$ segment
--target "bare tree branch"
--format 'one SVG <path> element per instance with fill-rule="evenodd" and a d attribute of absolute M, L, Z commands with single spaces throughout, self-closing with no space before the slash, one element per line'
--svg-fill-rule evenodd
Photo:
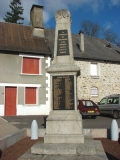
<path fill-rule="evenodd" d="M 116 44 L 117 39 L 118 37 L 116 33 L 110 29 L 102 29 L 102 33 L 104 38 L 105 39 L 111 43 Z"/>
<path fill-rule="evenodd" d="M 99 36 L 100 26 L 98 23 L 94 23 L 88 20 L 84 20 L 83 22 L 82 20 L 81 27 L 81 28 L 85 35 L 93 37 L 98 37 Z"/>

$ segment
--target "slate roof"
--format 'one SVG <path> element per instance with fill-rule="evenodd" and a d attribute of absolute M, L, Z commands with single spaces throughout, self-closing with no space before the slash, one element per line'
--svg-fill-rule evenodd
<path fill-rule="evenodd" d="M 41 38 L 37 36 L 33 36 L 32 34 L 32 30 L 30 26 L 26 26 L 17 24 L 11 23 L 0 22 L 0 50 L 3 51 L 9 51 L 22 52 L 40 54 L 40 53 L 47 54 L 51 54 L 49 47 L 47 45 L 46 40 L 45 38 Z"/>
<path fill-rule="evenodd" d="M 72 38 L 73 48 L 74 57 L 75 59 L 88 60 L 105 61 L 107 62 L 120 63 L 120 48 L 117 47 L 113 45 L 111 45 L 111 48 L 106 46 L 110 43 L 108 41 L 98 38 L 85 36 L 84 39 L 85 47 L 85 51 L 83 54 L 80 50 L 79 43 L 79 34 L 72 34 Z M 46 29 L 45 32 L 46 38 L 48 39 L 48 43 L 52 52 L 54 51 L 54 40 L 55 32 L 54 30 Z"/>
<path fill-rule="evenodd" d="M 45 38 L 42 38 L 37 36 L 33 36 L 32 34 L 32 30 L 30 26 L 26 26 L 12 23 L 0 22 L 0 50 L 3 51 L 14 51 L 22 53 L 41 54 L 50 54 L 50 55 L 54 53 L 54 46 L 55 30 L 49 29 L 45 29 Z M 83 54 L 80 50 L 79 43 L 79 35 L 77 34 L 72 34 L 73 49 L 74 57 L 75 59 L 82 60 L 90 60 L 103 61 L 116 63 L 120 63 L 120 48 L 119 48 L 115 46 L 111 45 L 111 48 L 105 46 L 109 44 L 109 42 L 107 41 L 102 39 L 91 37 L 85 36 L 85 51 Z"/>

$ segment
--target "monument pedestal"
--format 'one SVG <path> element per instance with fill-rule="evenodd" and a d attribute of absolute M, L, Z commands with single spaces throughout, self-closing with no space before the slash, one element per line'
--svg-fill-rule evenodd
<path fill-rule="evenodd" d="M 54 111 L 55 110 L 51 111 L 47 119 L 46 126 L 46 133 L 44 137 L 44 143 L 39 143 L 35 145 L 31 148 L 31 152 L 34 154 L 49 154 L 47 155 L 56 154 L 76 154 L 78 149 L 78 147 L 80 144 L 84 144 L 84 139 L 82 123 L 82 119 L 80 114 L 79 111 L 73 110 L 60 110 Z"/>
<path fill-rule="evenodd" d="M 95 146 L 92 138 L 91 136 L 89 137 L 85 137 L 85 141 L 84 145 L 83 143 L 57 143 L 53 144 L 49 143 L 43 143 L 43 141 L 40 141 L 33 146 L 31 148 L 31 153 L 35 155 L 35 154 L 39 155 L 37 154 L 48 155 L 79 155 L 83 156 L 87 155 L 91 156 L 89 155 L 95 155 L 96 153 Z"/>
<path fill-rule="evenodd" d="M 46 135 L 44 137 L 44 143 L 67 143 L 84 143 L 83 129 L 82 124 L 82 119 L 80 114 L 79 111 L 71 110 L 63 111 L 65 110 L 57 111 L 51 111 L 50 114 L 47 119 L 46 128 Z"/>

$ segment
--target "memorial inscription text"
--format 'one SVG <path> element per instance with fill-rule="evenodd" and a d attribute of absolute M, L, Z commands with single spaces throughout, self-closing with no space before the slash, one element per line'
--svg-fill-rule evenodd
<path fill-rule="evenodd" d="M 58 38 L 57 51 L 57 55 L 60 56 L 65 55 L 69 55 L 69 51 L 68 40 L 68 34 L 67 30 L 58 30 Z"/>
<path fill-rule="evenodd" d="M 74 76 L 53 76 L 53 109 L 56 110 L 74 110 Z"/>

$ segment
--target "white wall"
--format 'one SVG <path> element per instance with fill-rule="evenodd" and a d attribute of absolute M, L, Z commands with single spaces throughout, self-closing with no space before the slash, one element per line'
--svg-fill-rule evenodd
<path fill-rule="evenodd" d="M 17 105 L 17 111 L 16 115 L 48 115 L 49 113 L 49 107 L 45 105 L 37 105 L 33 106 L 32 104 L 32 106 L 28 105 Z"/>
<path fill-rule="evenodd" d="M 5 113 L 4 106 L 4 105 L 0 105 L 0 116 L 4 116 L 4 111 Z"/>

